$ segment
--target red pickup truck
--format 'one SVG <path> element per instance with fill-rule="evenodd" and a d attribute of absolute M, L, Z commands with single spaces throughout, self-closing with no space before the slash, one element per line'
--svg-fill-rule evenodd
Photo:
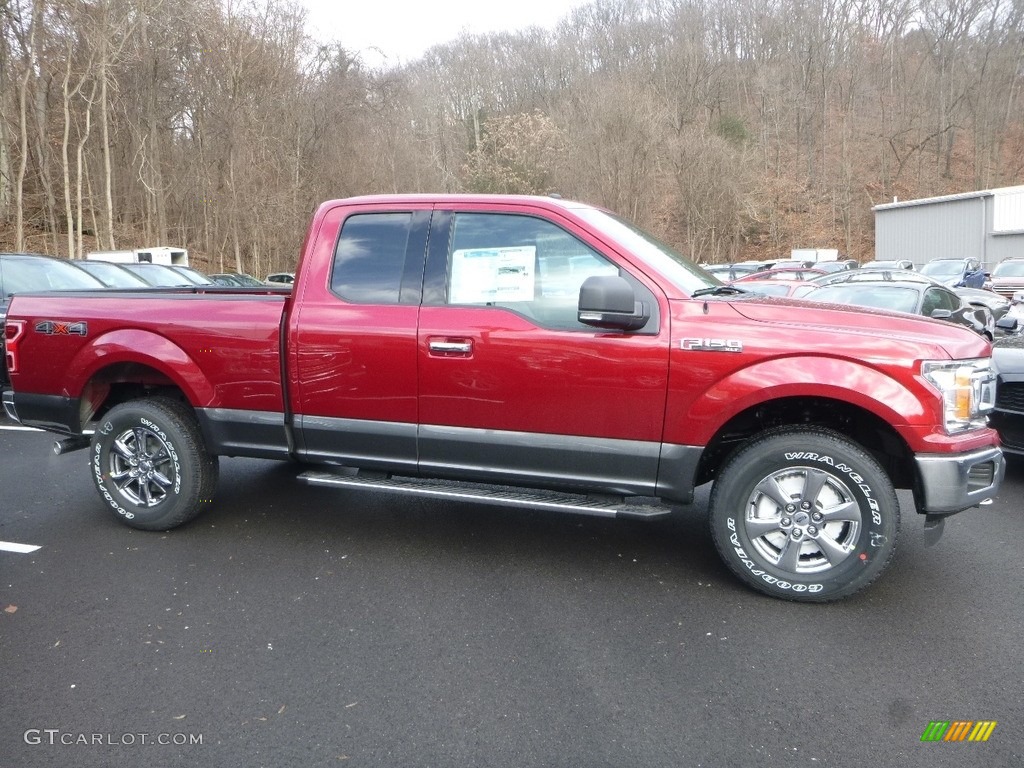
<path fill-rule="evenodd" d="M 3 397 L 7 412 L 22 423 L 65 434 L 57 452 L 88 447 L 92 478 L 103 502 L 121 521 L 138 528 L 164 531 L 191 519 L 213 500 L 220 455 L 260 457 L 317 465 L 301 476 L 307 482 L 608 516 L 653 518 L 692 501 L 695 487 L 713 481 L 709 512 L 711 536 L 726 565 L 745 583 L 771 596 L 820 602 L 845 597 L 871 583 L 894 553 L 900 518 L 896 489 L 910 489 L 927 526 L 941 530 L 941 517 L 990 501 L 1005 469 L 997 433 L 986 425 L 996 390 L 988 343 L 974 333 L 933 319 L 761 297 L 724 285 L 688 260 L 605 210 L 542 196 L 399 196 L 358 197 L 324 203 L 310 222 L 292 293 L 206 288 L 15 296 L 5 325 L 6 351 L 12 387 Z"/>

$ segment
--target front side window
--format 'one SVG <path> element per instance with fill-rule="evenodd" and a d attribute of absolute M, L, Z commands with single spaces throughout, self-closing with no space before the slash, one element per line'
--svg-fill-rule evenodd
<path fill-rule="evenodd" d="M 937 287 L 928 289 L 923 300 L 921 314 L 930 317 L 933 311 L 938 309 L 954 311 L 960 307 L 960 299 L 954 294 Z"/>
<path fill-rule="evenodd" d="M 345 220 L 335 252 L 331 278 L 331 290 L 347 301 L 369 304 L 397 304 L 399 299 L 407 248 L 413 220 L 413 213 L 372 213 L 354 215 Z"/>
<path fill-rule="evenodd" d="M 594 330 L 578 322 L 577 313 L 580 286 L 589 277 L 596 275 L 619 275 L 619 270 L 615 265 L 575 237 L 551 222 L 524 215 L 463 213 L 456 215 L 450 248 L 447 292 L 449 304 L 495 306 L 518 312 L 540 325 L 560 329 Z"/>

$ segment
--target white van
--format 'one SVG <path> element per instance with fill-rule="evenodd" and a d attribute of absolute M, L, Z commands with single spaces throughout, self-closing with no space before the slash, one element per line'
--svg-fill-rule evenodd
<path fill-rule="evenodd" d="M 89 260 L 97 260 L 118 263 L 151 263 L 178 266 L 189 266 L 188 251 L 184 248 L 160 246 L 130 250 L 106 251 L 89 252 L 86 257 Z"/>

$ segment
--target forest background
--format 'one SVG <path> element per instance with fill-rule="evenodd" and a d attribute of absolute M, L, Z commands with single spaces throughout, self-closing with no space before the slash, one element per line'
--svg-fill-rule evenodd
<path fill-rule="evenodd" d="M 595 0 L 570 12 L 555 28 L 459 37 L 399 66 L 368 66 L 340 40 L 324 45 L 300 4 L 284 0 L 0 0 L 0 250 L 34 251 L 80 259 L 87 251 L 159 245 L 187 246 L 195 266 L 211 271 L 267 272 L 293 269 L 310 215 L 323 199 L 387 192 L 460 192 L 555 193 L 615 210 L 701 262 L 786 258 L 792 247 L 832 247 L 859 261 L 873 258 L 873 204 L 1024 183 L 1024 0 Z"/>

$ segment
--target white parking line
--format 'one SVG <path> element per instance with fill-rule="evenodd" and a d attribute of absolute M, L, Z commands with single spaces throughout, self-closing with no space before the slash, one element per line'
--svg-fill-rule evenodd
<path fill-rule="evenodd" d="M 40 546 L 20 544 L 0 541 L 0 551 L 6 551 L 18 553 L 31 553 L 41 548 Z"/>

